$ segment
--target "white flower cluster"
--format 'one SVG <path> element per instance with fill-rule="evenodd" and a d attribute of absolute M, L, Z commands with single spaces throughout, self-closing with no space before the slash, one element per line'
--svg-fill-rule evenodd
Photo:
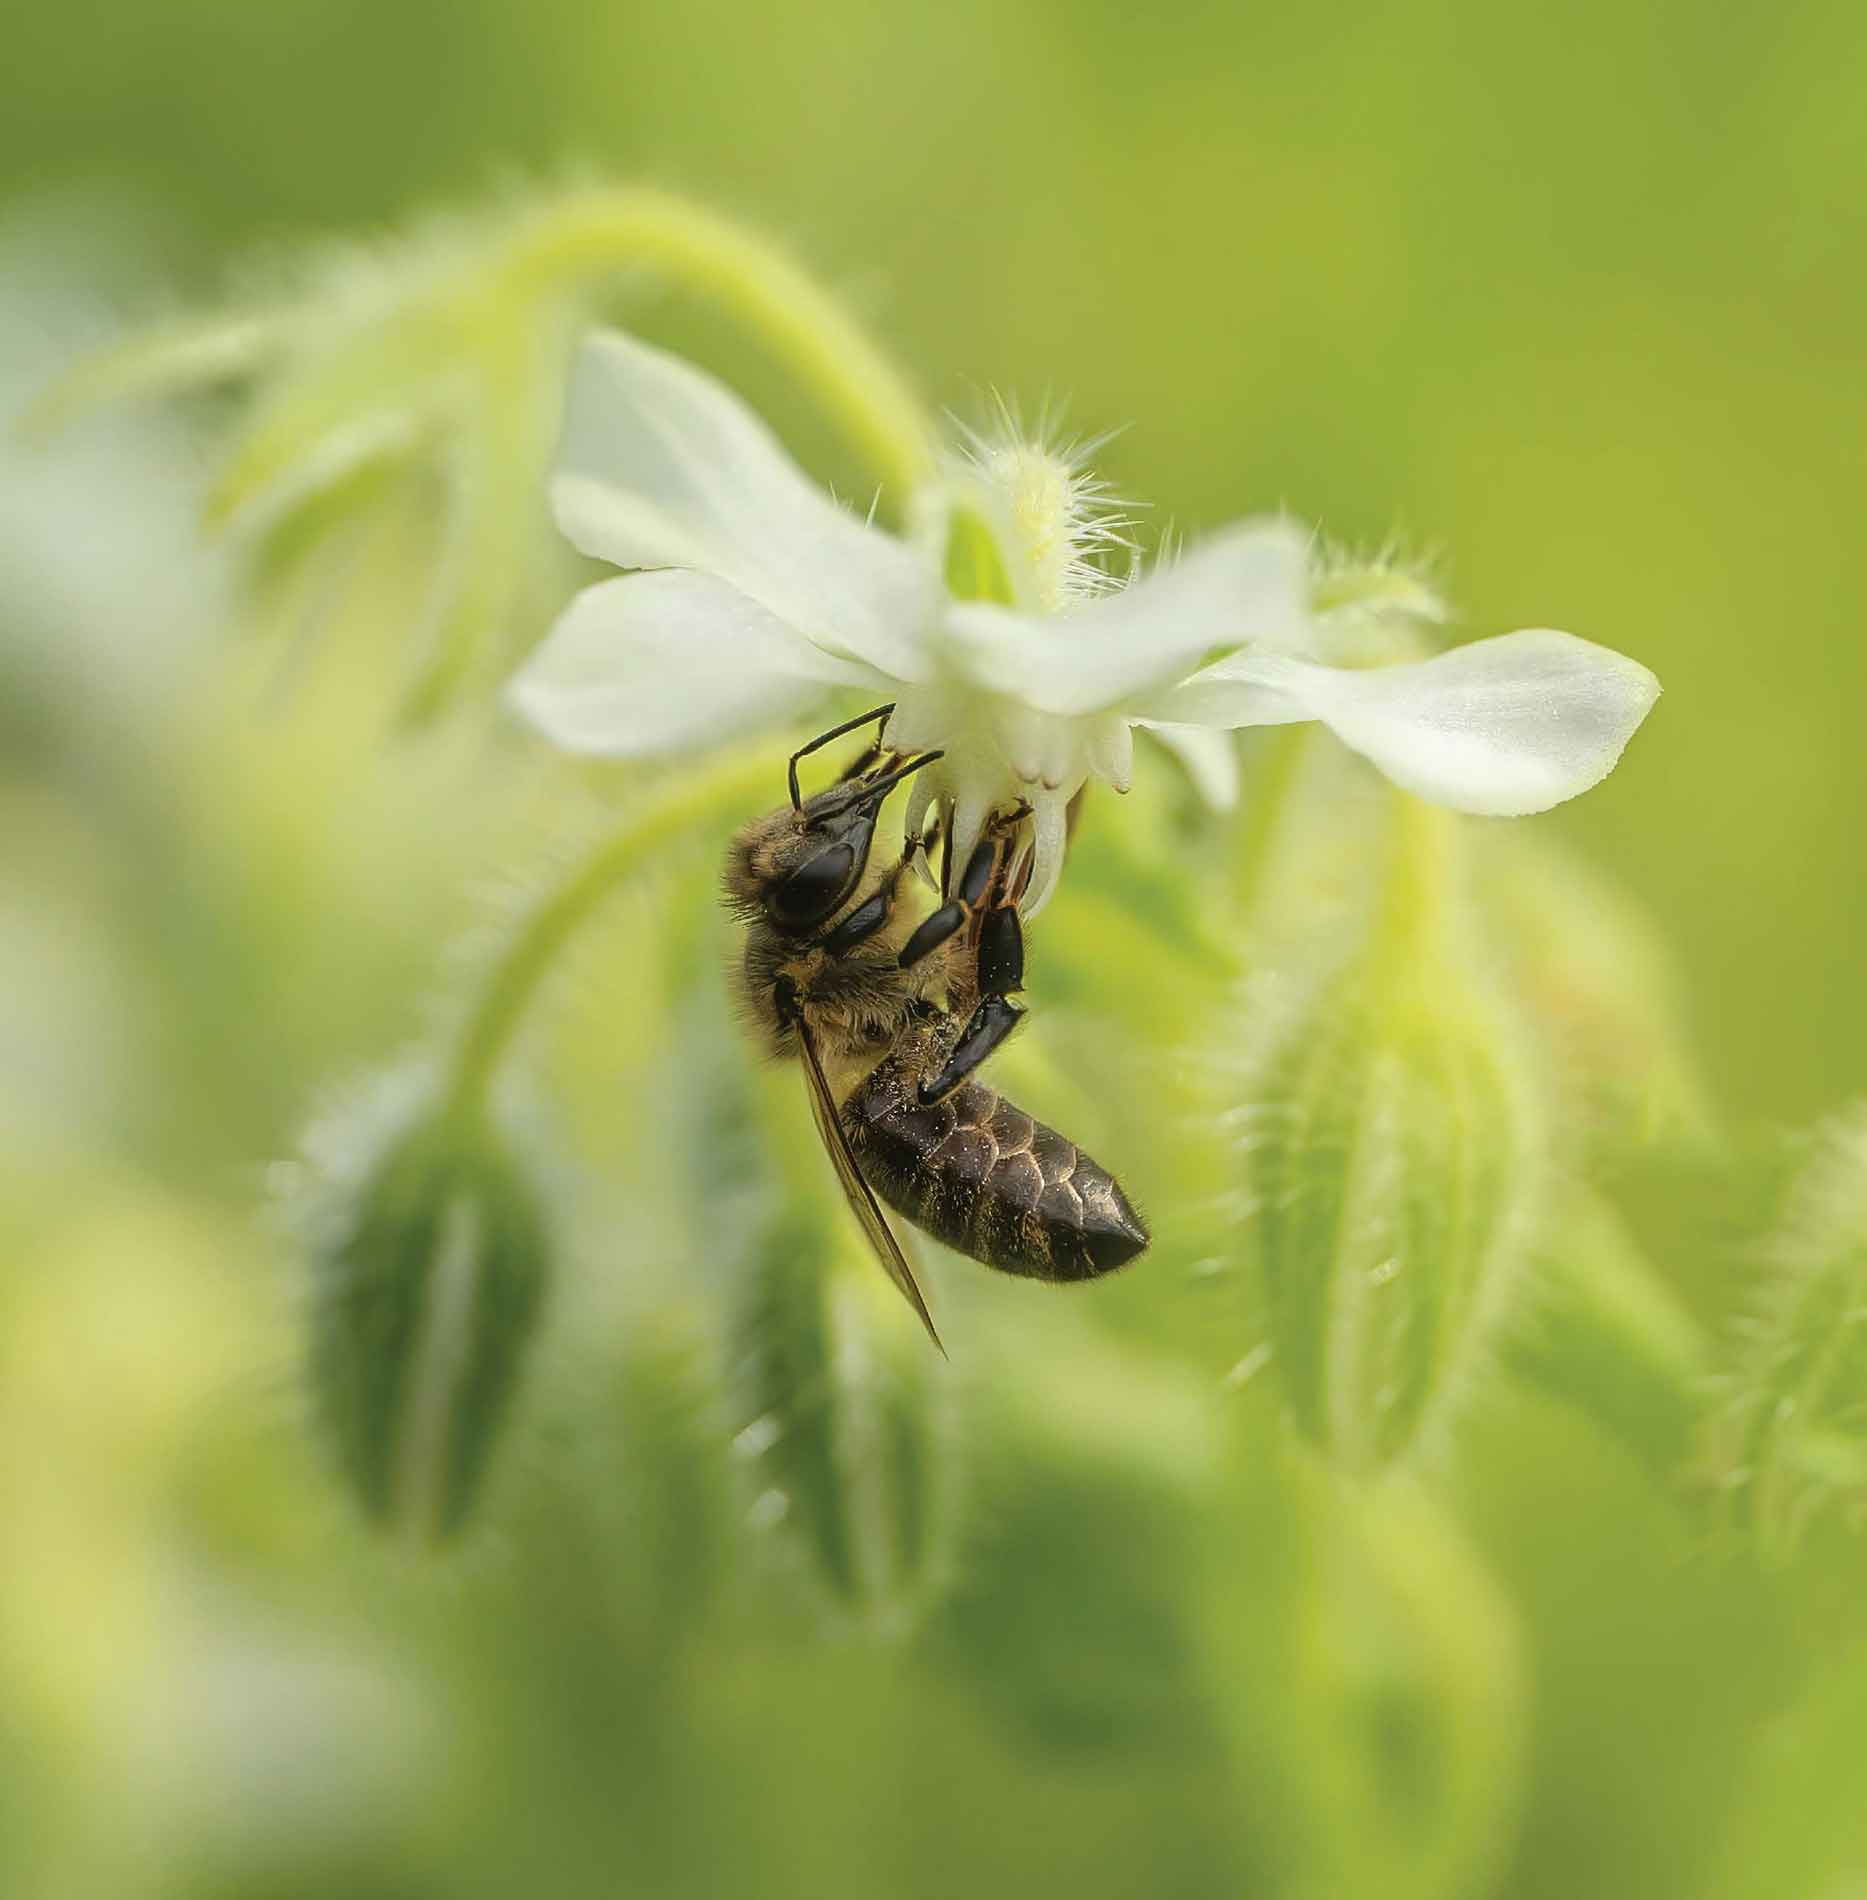
<path fill-rule="evenodd" d="M 1091 777 L 1127 788 L 1135 725 L 1157 728 L 1211 787 L 1226 783 L 1213 743 L 1235 728 L 1317 719 L 1406 790 L 1459 811 L 1506 816 L 1540 811 L 1590 788 L 1611 769 L 1660 690 L 1651 672 L 1632 660 L 1566 633 L 1534 629 L 1480 641 L 1421 660 L 1362 669 L 1326 665 L 1319 656 L 1306 535 L 1286 520 L 1242 521 L 1124 583 L 1103 558 L 1122 532 L 1100 490 L 1068 455 L 1008 439 L 979 440 L 913 503 L 911 533 L 898 537 L 854 516 L 806 478 L 759 418 L 724 387 L 681 361 L 619 334 L 599 334 L 584 344 L 573 377 L 553 501 L 563 531 L 585 552 L 629 571 L 580 593 L 513 684 L 514 703 L 549 738 L 576 752 L 635 757 L 671 753 L 797 717 L 834 688 L 855 688 L 896 705 L 885 736 L 892 746 L 945 752 L 918 783 L 909 825 L 940 804 L 961 863 L 988 812 L 1015 799 L 1031 805 L 1036 857 L 1026 913 L 1046 901 L 1062 865 L 1067 804 Z"/>

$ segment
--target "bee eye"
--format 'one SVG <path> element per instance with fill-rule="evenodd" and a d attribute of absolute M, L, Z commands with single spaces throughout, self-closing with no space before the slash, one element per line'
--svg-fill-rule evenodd
<path fill-rule="evenodd" d="M 774 923 L 783 928 L 809 928 L 827 917 L 846 893 L 856 872 L 856 853 L 853 844 L 846 842 L 827 848 L 800 865 L 770 891 L 766 899 L 766 912 Z"/>

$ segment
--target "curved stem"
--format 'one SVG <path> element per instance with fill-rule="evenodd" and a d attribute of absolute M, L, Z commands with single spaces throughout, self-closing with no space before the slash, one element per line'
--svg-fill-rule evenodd
<path fill-rule="evenodd" d="M 897 503 L 932 472 L 934 430 L 910 387 L 841 304 L 780 248 L 728 220 L 665 192 L 622 187 L 589 189 L 558 203 L 523 234 L 511 252 L 507 268 L 522 290 L 580 289 L 587 280 L 634 266 L 652 267 L 711 296 L 761 338 L 815 391 L 896 494 Z"/>
<path fill-rule="evenodd" d="M 141 333 L 115 345 L 84 353 L 26 406 L 15 423 L 23 439 L 41 445 L 78 418 L 106 405 L 236 378 L 247 373 L 284 345 L 286 329 L 285 313 L 273 310 L 190 320 Z"/>
<path fill-rule="evenodd" d="M 1230 886 L 1237 917 L 1248 931 L 1255 924 L 1277 849 L 1279 822 L 1297 783 L 1314 728 L 1309 724 L 1292 724 L 1267 731 L 1258 770 L 1248 780 Z"/>
<path fill-rule="evenodd" d="M 1462 986 L 1473 980 L 1472 945 L 1466 936 L 1459 816 L 1395 788 L 1389 791 L 1388 858 L 1373 925 L 1371 974 L 1392 1007 L 1403 1008 L 1435 996 L 1446 998 L 1448 984 Z"/>
<path fill-rule="evenodd" d="M 465 1119 L 475 1113 L 529 1006 L 566 944 L 601 905 L 661 852 L 693 831 L 714 826 L 762 799 L 766 804 L 777 777 L 769 757 L 737 754 L 705 771 L 660 787 L 594 847 L 569 875 L 535 905 L 495 964 L 464 1026 L 445 1097 L 448 1114 Z"/>
<path fill-rule="evenodd" d="M 1454 891 L 1456 834 L 1456 816 L 1398 789 L 1390 794 L 1394 804 L 1393 850 L 1386 896 L 1388 928 L 1394 942 L 1415 963 L 1424 961 L 1440 940 Z"/>
<path fill-rule="evenodd" d="M 1697 1320 L 1636 1245 L 1613 1206 L 1595 1194 L 1579 1189 L 1539 1237 L 1532 1312 L 1526 1324 L 1511 1328 L 1503 1343 L 1504 1362 L 1514 1374 L 1591 1416 L 1668 1483 L 1687 1469 L 1714 1391 L 1709 1378 L 1709 1344 Z"/>
<path fill-rule="evenodd" d="M 730 312 L 812 390 L 886 485 L 896 512 L 934 469 L 937 431 L 907 382 L 837 299 L 781 248 L 729 220 L 666 192 L 626 187 L 591 187 L 563 197 L 526 221 L 493 257 L 494 276 L 523 304 L 575 295 L 596 279 L 635 268 L 647 269 L 708 296 Z M 20 426 L 43 437 L 83 410 L 112 400 L 246 374 L 288 341 L 287 312 L 267 310 L 220 316 L 161 329 L 81 360 L 37 400 Z"/>
<path fill-rule="evenodd" d="M 402 716 L 412 728 L 445 709 L 465 682 L 487 674 L 489 655 L 497 652 L 502 671 L 514 662 L 507 640 L 527 578 L 527 539 L 536 531 L 540 497 L 546 492 L 558 421 L 555 409 L 544 413 L 531 397 L 536 364 L 563 357 L 562 325 L 547 321 L 487 325 L 485 393 L 473 425 L 462 424 L 446 506 L 446 534 L 429 605 L 428 655 L 406 696 Z"/>

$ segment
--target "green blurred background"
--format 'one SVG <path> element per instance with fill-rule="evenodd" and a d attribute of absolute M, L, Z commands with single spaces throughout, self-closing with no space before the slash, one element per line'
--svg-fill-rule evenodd
<path fill-rule="evenodd" d="M 1702 1557 L 1692 1525 L 1621 1451 L 1553 1406 L 1515 1401 L 1477 1445 L 1454 1528 L 1334 1529 L 1269 1477 L 1235 1477 L 1185 1346 L 1204 1322 L 1185 1272 L 1130 1277 L 1094 1310 L 1004 1305 L 1006 1347 L 975 1334 L 986 1508 L 954 1602 L 909 1646 L 826 1638 L 714 1550 L 731 1503 L 719 1433 L 687 1389 L 684 1323 L 629 1289 L 705 1276 L 686 1237 L 630 1195 L 695 1069 L 631 966 L 662 913 L 620 916 L 591 954 L 560 1036 L 578 1159 L 612 1180 L 557 1321 L 561 1352 L 483 1531 L 437 1569 L 382 1556 L 352 1526 L 299 1433 L 289 1275 L 254 1210 L 310 1099 L 407 1040 L 451 940 L 578 815 L 542 774 L 483 802 L 471 735 L 385 750 L 370 686 L 334 664 L 289 702 L 225 628 L 217 570 L 186 550 L 198 437 L 147 415 L 0 461 L 0 1672 L 0 1892 L 9 1896 L 1415 1892 L 1567 1896 L 1856 1893 L 1867 1674 L 1856 1660 L 1813 1688 L 1813 1630 L 1860 1637 L 1858 1552 L 1795 1584 Z M 782 236 L 852 295 L 931 399 L 965 411 L 983 389 L 1066 396 L 1085 431 L 1132 423 L 1102 458 L 1115 484 L 1187 529 L 1282 503 L 1343 541 L 1444 547 L 1443 579 L 1472 630 L 1563 626 L 1647 661 L 1668 692 L 1620 771 L 1546 825 L 1638 893 L 1679 955 L 1686 1008 L 1714 1088 L 1743 1130 L 1806 1122 L 1867 1077 L 1865 657 L 1854 604 L 1867 404 L 1867 34 L 1850 4 L 1113 6 L 958 0 L 939 7 L 538 4 L 29 0 L 9 12 L 0 111 L 7 407 L 81 335 L 208 294 L 265 247 L 363 231 L 577 165 L 683 188 Z M 1440 1709 L 1443 1747 L 1496 1769 L 1433 1822 L 1333 1770 L 1331 1722 L 1386 1735 L 1404 1764 L 1409 1695 Z M 1687 1298 L 1709 1304 L 1740 1243 L 1645 1179 L 1632 1192 Z M 779 405 L 776 379 L 678 301 L 650 320 Z M 621 1100 L 602 1037 L 649 1053 Z M 835 446 L 782 406 L 806 455 L 835 471 Z M 1493 1623 L 1509 1664 L 1454 1653 Z M 1412 1827 L 1461 1840 L 1442 1876 Z"/>

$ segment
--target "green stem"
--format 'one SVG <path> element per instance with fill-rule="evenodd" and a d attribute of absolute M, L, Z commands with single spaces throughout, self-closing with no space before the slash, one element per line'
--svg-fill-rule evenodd
<path fill-rule="evenodd" d="M 24 439 L 41 445 L 86 413 L 105 406 L 201 384 L 230 380 L 247 373 L 283 346 L 288 329 L 282 312 L 262 312 L 191 320 L 137 334 L 122 343 L 83 355 L 22 410 L 16 425 Z"/>
<path fill-rule="evenodd" d="M 816 392 L 901 501 L 933 471 L 935 433 L 920 402 L 871 339 L 830 294 L 782 250 L 752 233 L 670 193 L 618 187 L 590 189 L 561 201 L 520 236 L 506 262 L 511 281 L 522 291 L 536 294 L 581 289 L 589 280 L 635 266 L 649 267 L 711 296 L 769 345 Z"/>
<path fill-rule="evenodd" d="M 1409 794 L 1393 792 L 1393 850 L 1379 935 L 1404 970 L 1417 972 L 1431 964 L 1443 944 L 1455 879 L 1456 817 Z"/>
<path fill-rule="evenodd" d="M 909 385 L 837 299 L 777 245 L 674 194 L 626 187 L 596 187 L 562 197 L 525 222 L 492 261 L 493 284 L 528 310 L 576 296 L 594 280 L 640 267 L 699 292 L 728 311 L 810 388 L 880 477 L 897 512 L 934 470 L 937 431 Z M 32 405 L 21 425 L 30 433 L 46 435 L 88 408 L 110 401 L 248 373 L 291 340 L 286 312 L 270 310 L 210 318 L 162 329 L 83 359 Z"/>
<path fill-rule="evenodd" d="M 537 365 L 550 357 L 562 361 L 561 326 L 547 317 L 544 321 L 489 323 L 483 346 L 484 396 L 471 425 L 462 424 L 454 458 L 455 477 L 449 492 L 447 533 L 432 599 L 431 643 L 426 662 L 412 684 L 402 711 L 409 725 L 419 726 L 445 708 L 466 681 L 486 674 L 488 655 L 503 644 L 527 578 L 527 541 L 538 529 L 559 417 L 530 399 Z M 512 664 L 512 654 L 501 651 L 501 671 Z"/>
<path fill-rule="evenodd" d="M 1265 734 L 1263 758 L 1245 786 L 1246 806 L 1234 862 L 1232 888 L 1238 915 L 1248 927 L 1255 921 L 1276 854 L 1280 818 L 1298 780 L 1313 726 L 1293 723 Z"/>
<path fill-rule="evenodd" d="M 1617 1213 L 1599 1197 L 1580 1189 L 1557 1212 L 1539 1243 L 1533 1304 L 1504 1337 L 1504 1362 L 1515 1375 L 1588 1415 L 1668 1482 L 1679 1477 L 1694 1452 L 1710 1393 L 1707 1343 L 1695 1319 L 1637 1247 Z"/>
<path fill-rule="evenodd" d="M 532 1001 L 567 943 L 601 905 L 659 854 L 691 832 L 711 828 L 769 796 L 777 777 L 769 757 L 735 754 L 704 771 L 659 788 L 533 908 L 496 963 L 462 1033 L 446 1095 L 447 1113 L 464 1120 L 478 1112 L 492 1077 Z"/>

